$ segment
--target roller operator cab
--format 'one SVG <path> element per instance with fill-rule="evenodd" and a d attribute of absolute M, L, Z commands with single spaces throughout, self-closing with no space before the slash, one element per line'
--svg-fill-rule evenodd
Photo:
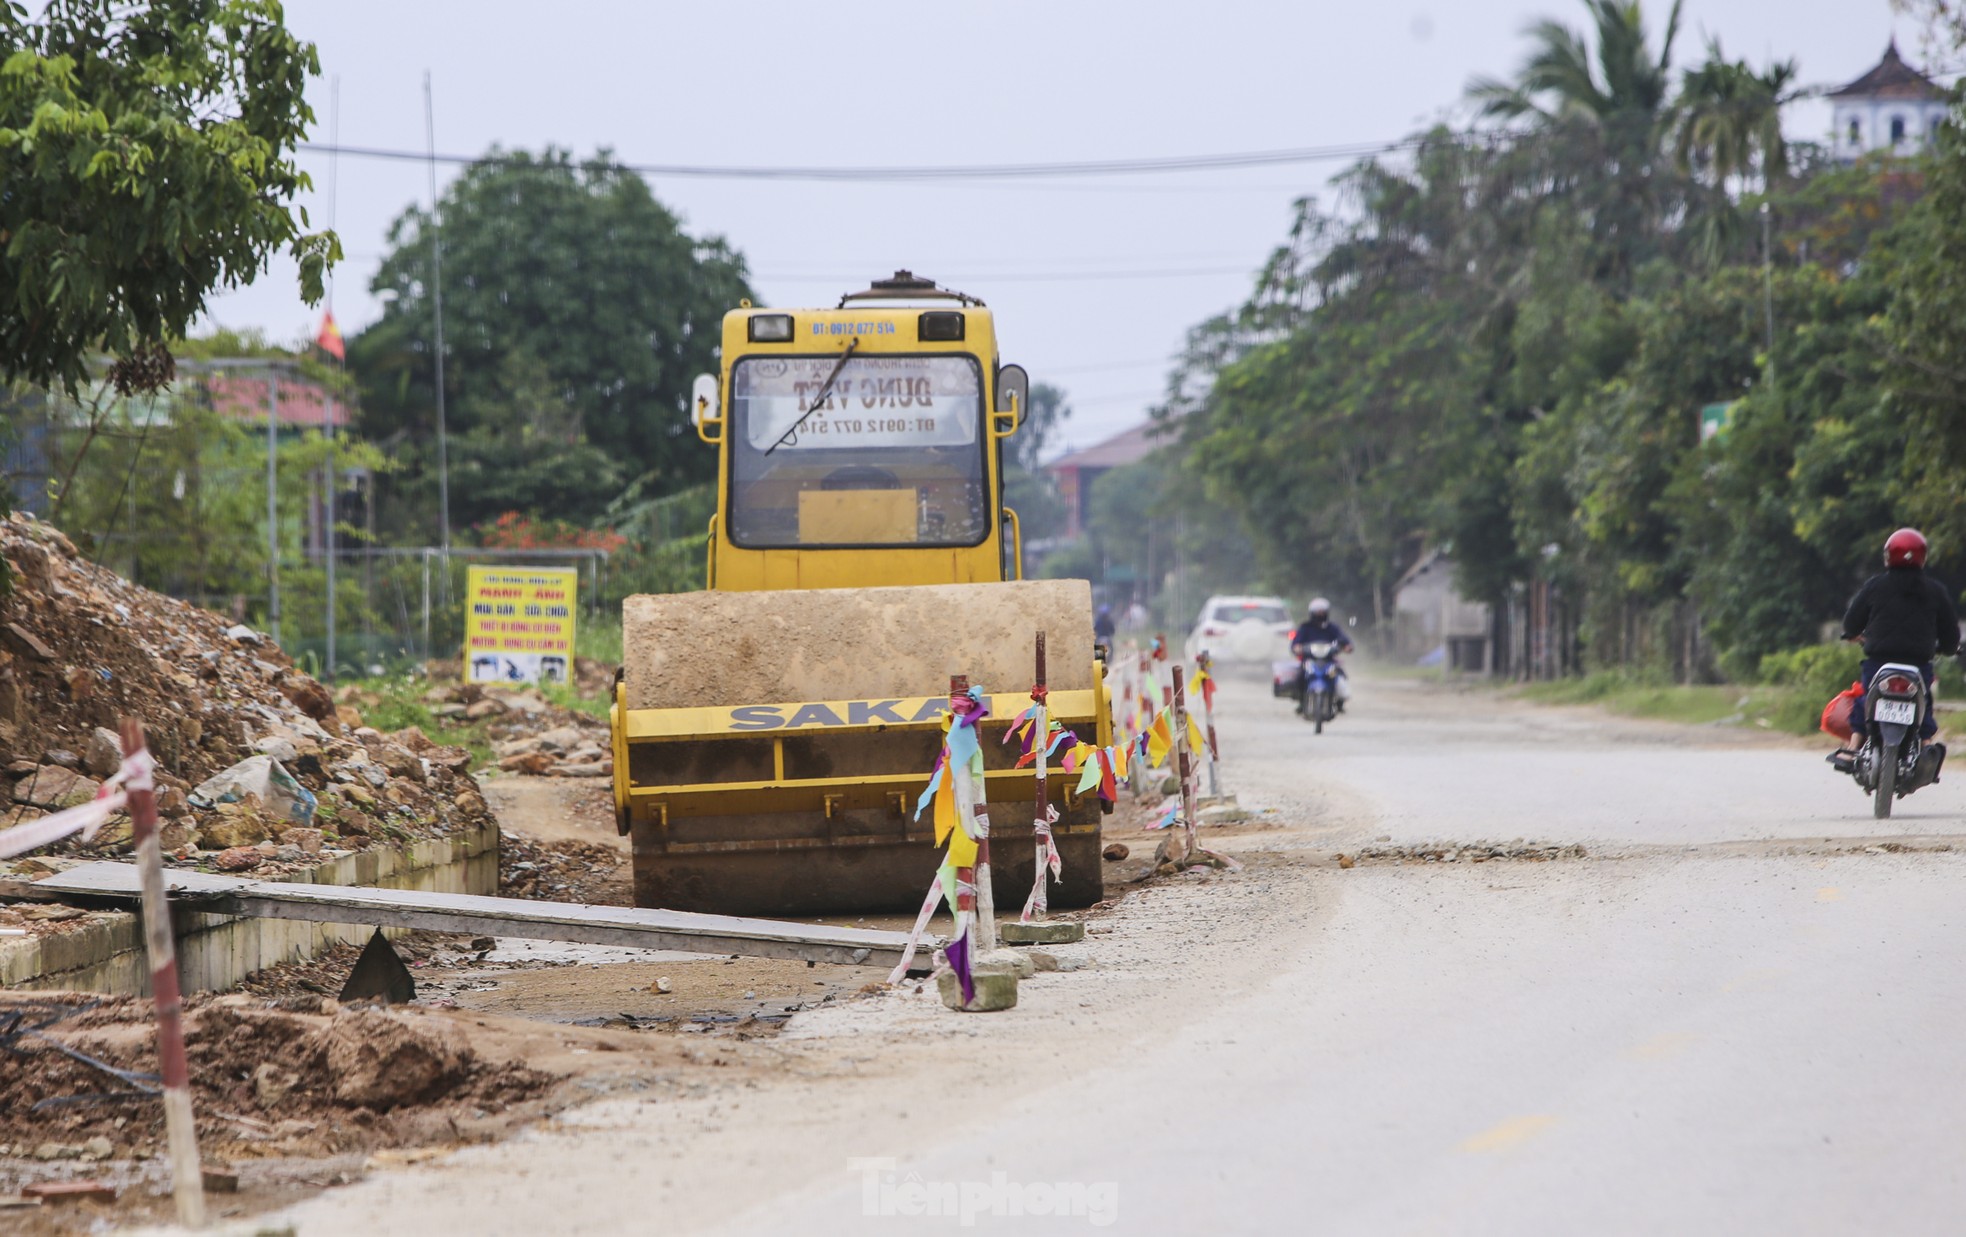
<path fill-rule="evenodd" d="M 712 393 L 700 382 L 695 402 L 699 435 L 720 448 L 721 504 L 712 528 L 708 586 L 733 591 L 995 581 L 1019 576 L 1016 516 L 1001 506 L 1000 442 L 1018 429 L 1028 391 L 1023 369 L 999 366 L 993 316 L 980 302 L 903 272 L 825 310 L 785 311 L 743 307 L 725 315 L 722 371 Z"/>
<path fill-rule="evenodd" d="M 624 604 L 624 668 L 612 710 L 617 822 L 633 839 L 637 904 L 742 914 L 796 914 L 907 910 L 918 906 L 936 865 L 928 821 L 913 820 L 914 801 L 934 763 L 950 675 L 963 674 L 992 694 L 984 745 L 999 902 L 1021 901 L 1032 877 L 1032 779 L 995 739 L 1028 701 L 1035 633 L 1046 633 L 1052 715 L 1090 742 L 1111 742 L 1103 673 L 1092 648 L 1090 587 L 1083 581 L 1022 582 L 1019 525 L 1002 500 L 1002 443 L 1019 429 L 1029 391 L 1023 369 L 998 364 L 994 318 L 982 302 L 901 272 L 824 309 L 737 308 L 724 317 L 721 373 L 698 378 L 691 410 L 699 437 L 719 450 L 719 504 L 708 529 L 705 592 L 629 598 Z M 1066 873 L 1052 903 L 1084 905 L 1100 897 L 1099 802 L 1050 779 Z"/>

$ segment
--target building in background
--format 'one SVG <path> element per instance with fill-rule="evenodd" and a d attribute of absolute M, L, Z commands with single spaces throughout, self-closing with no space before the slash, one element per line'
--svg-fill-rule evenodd
<path fill-rule="evenodd" d="M 1949 110 L 1945 91 L 1924 74 L 1903 60 L 1893 39 L 1879 64 L 1861 77 L 1828 95 L 1833 108 L 1832 149 L 1837 160 L 1848 163 L 1873 154 L 1911 155 L 1930 149 Z"/>
<path fill-rule="evenodd" d="M 1490 606 L 1463 598 L 1454 584 L 1452 560 L 1438 549 L 1423 555 L 1400 579 L 1394 589 L 1395 628 L 1393 641 L 1394 655 L 1403 662 L 1484 674 L 1497 672 L 1493 617 Z"/>
<path fill-rule="evenodd" d="M 1066 512 L 1062 541 L 1075 541 L 1082 536 L 1089 518 L 1092 486 L 1099 476 L 1114 469 L 1140 461 L 1164 444 L 1162 435 L 1166 427 L 1149 421 L 1085 449 L 1069 452 L 1045 467 L 1053 477 Z"/>

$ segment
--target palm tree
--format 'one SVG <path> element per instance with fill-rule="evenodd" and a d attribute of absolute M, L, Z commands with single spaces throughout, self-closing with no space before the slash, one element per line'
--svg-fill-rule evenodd
<path fill-rule="evenodd" d="M 1670 116 L 1672 48 L 1679 30 L 1683 0 L 1672 0 L 1663 38 L 1654 52 L 1639 0 L 1583 0 L 1593 22 L 1588 36 L 1546 17 L 1525 29 L 1532 49 L 1512 82 L 1477 77 L 1467 89 L 1485 117 L 1531 120 L 1548 166 L 1548 194 L 1578 194 L 1594 240 L 1600 275 L 1623 284 L 1648 257 L 1657 253 L 1666 221 L 1675 213 L 1679 185 L 1658 176 L 1662 143 Z"/>
<path fill-rule="evenodd" d="M 1670 57 L 1679 27 L 1683 0 L 1674 0 L 1657 55 L 1652 54 L 1639 0 L 1584 0 L 1593 20 L 1596 43 L 1595 57 L 1587 37 L 1548 17 L 1532 24 L 1524 31 L 1533 47 L 1513 83 L 1479 77 L 1470 84 L 1469 95 L 1481 104 L 1482 115 L 1512 119 L 1533 115 L 1548 120 L 1580 120 L 1593 125 L 1624 127 L 1629 120 L 1642 120 L 1648 130 L 1661 117 L 1670 92 Z"/>
<path fill-rule="evenodd" d="M 1778 62 L 1758 74 L 1744 61 L 1728 61 L 1717 39 L 1709 39 L 1706 62 L 1686 73 L 1674 113 L 1673 151 L 1682 171 L 1707 173 L 1715 187 L 1724 190 L 1732 180 L 1744 183 L 1758 173 L 1763 192 L 1788 171 L 1787 148 L 1781 127 L 1781 110 L 1795 95 L 1796 64 L 1793 60 Z"/>

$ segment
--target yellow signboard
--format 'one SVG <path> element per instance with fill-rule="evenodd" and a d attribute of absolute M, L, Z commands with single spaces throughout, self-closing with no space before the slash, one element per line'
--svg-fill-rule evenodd
<path fill-rule="evenodd" d="M 573 663 L 578 570 L 567 568 L 506 567 L 471 565 L 467 573 L 467 608 L 464 651 L 466 679 L 472 682 L 567 682 Z"/>

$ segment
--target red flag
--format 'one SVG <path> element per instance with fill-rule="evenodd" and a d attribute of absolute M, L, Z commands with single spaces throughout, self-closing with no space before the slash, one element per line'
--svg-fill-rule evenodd
<path fill-rule="evenodd" d="M 322 325 L 316 342 L 319 347 L 339 361 L 345 361 L 345 350 L 343 337 L 331 310 L 325 313 Z"/>

